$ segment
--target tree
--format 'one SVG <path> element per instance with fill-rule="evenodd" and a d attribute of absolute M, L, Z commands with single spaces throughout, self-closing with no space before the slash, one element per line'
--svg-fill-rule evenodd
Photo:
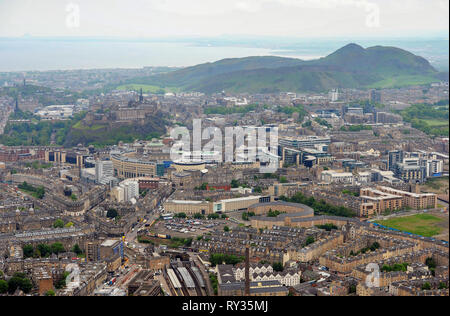
<path fill-rule="evenodd" d="M 227 226 L 224 226 L 224 230 L 225 232 L 229 232 L 230 230 L 231 229 Z"/>
<path fill-rule="evenodd" d="M 48 290 L 45 294 L 45 296 L 55 296 L 55 292 L 52 290 Z"/>
<path fill-rule="evenodd" d="M 75 244 L 72 248 L 72 252 L 76 253 L 78 255 L 82 254 L 83 252 L 79 245 L 77 244 Z"/>
<path fill-rule="evenodd" d="M 429 282 L 425 282 L 422 286 L 422 290 L 431 290 L 431 284 Z"/>
<path fill-rule="evenodd" d="M 33 257 L 34 249 L 34 247 L 32 245 L 28 244 L 29 245 L 24 245 L 23 248 L 23 253 L 25 258 L 28 258 Z"/>
<path fill-rule="evenodd" d="M 8 283 L 4 280 L 0 280 L 0 294 L 4 294 L 8 292 Z"/>
<path fill-rule="evenodd" d="M 64 226 L 64 221 L 60 219 L 58 219 L 54 222 L 53 227 L 56 228 L 63 228 Z"/>
<path fill-rule="evenodd" d="M 307 246 L 315 242 L 315 240 L 313 236 L 308 236 L 305 242 L 306 247 Z"/>
<path fill-rule="evenodd" d="M 273 263 L 272 267 L 274 271 L 281 272 L 284 270 L 283 264 L 280 262 L 277 262 Z"/>
<path fill-rule="evenodd" d="M 50 246 L 46 244 L 39 244 L 37 247 L 38 252 L 40 255 L 40 257 L 48 257 L 52 252 L 52 250 Z"/>
<path fill-rule="evenodd" d="M 109 209 L 107 212 L 107 217 L 113 219 L 115 219 L 118 215 L 118 214 L 117 210 L 113 209 Z"/>
<path fill-rule="evenodd" d="M 430 269 L 435 268 L 436 268 L 437 265 L 435 261 L 432 257 L 428 257 L 430 258 L 427 258 L 425 263 Z"/>
<path fill-rule="evenodd" d="M 25 274 L 21 273 L 16 273 L 8 282 L 8 291 L 11 295 L 12 294 L 19 288 L 21 290 L 25 293 L 29 293 L 33 287 L 31 281 L 27 278 Z"/>
<path fill-rule="evenodd" d="M 193 218 L 196 219 L 205 219 L 205 216 L 200 213 L 197 213 L 193 215 Z"/>
<path fill-rule="evenodd" d="M 209 214 L 208 217 L 208 219 L 219 219 L 220 216 L 218 214 L 214 213 L 213 214 Z"/>
<path fill-rule="evenodd" d="M 57 243 L 53 243 L 51 246 L 51 249 L 52 253 L 57 254 L 65 252 L 65 249 L 63 245 L 61 244 L 63 243 L 58 242 Z"/>
<path fill-rule="evenodd" d="M 288 181 L 286 177 L 285 176 L 281 176 L 279 180 L 281 182 L 279 183 L 285 184 L 283 183 L 288 183 Z"/>
<path fill-rule="evenodd" d="M 55 284 L 55 288 L 57 289 L 61 289 L 65 287 L 66 285 L 66 281 L 67 277 L 71 274 L 67 271 L 65 271 L 61 277 Z"/>
<path fill-rule="evenodd" d="M 210 255 L 209 261 L 210 261 L 212 266 L 214 267 L 218 264 L 222 264 L 222 263 L 235 265 L 236 264 L 242 262 L 245 258 L 241 256 L 240 257 L 234 256 L 236 255 L 231 255 L 219 253 L 215 253 Z"/>
<path fill-rule="evenodd" d="M 233 179 L 231 182 L 231 187 L 234 188 L 238 188 L 239 186 L 240 185 L 238 180 Z"/>
<path fill-rule="evenodd" d="M 262 188 L 258 186 L 254 188 L 253 191 L 255 193 L 262 193 Z"/>

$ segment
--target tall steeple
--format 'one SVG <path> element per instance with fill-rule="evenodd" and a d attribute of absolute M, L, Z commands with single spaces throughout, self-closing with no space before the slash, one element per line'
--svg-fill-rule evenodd
<path fill-rule="evenodd" d="M 143 103 L 144 99 L 143 96 L 143 90 L 141 87 L 140 92 L 139 99 L 139 103 Z"/>

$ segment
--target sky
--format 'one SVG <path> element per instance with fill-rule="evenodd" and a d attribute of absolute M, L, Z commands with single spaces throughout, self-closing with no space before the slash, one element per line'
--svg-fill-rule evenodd
<path fill-rule="evenodd" d="M 438 35 L 448 38 L 449 22 L 449 0 L 36 0 L 0 0 L 0 37 L 14 37 L 31 36 L 52 37 L 56 36 L 155 38 L 194 36 L 198 37 L 235 36 L 331 37 L 348 36 L 381 37 L 390 36 L 423 36 Z"/>

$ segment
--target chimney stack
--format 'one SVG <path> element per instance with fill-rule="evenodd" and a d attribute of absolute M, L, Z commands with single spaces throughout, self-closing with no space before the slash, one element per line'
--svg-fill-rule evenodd
<path fill-rule="evenodd" d="M 244 295 L 246 296 L 250 296 L 250 271 L 249 252 L 249 247 L 247 244 L 245 252 L 245 291 Z"/>

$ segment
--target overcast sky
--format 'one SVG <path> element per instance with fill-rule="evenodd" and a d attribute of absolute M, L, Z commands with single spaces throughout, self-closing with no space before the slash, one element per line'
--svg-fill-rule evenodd
<path fill-rule="evenodd" d="M 158 37 L 240 35 L 303 37 L 376 36 L 411 36 L 437 34 L 448 36 L 449 20 L 449 0 L 443 0 L 71 0 L 0 0 L 0 37 L 16 37 L 25 35 L 40 36 L 105 36 L 153 38 Z"/>

